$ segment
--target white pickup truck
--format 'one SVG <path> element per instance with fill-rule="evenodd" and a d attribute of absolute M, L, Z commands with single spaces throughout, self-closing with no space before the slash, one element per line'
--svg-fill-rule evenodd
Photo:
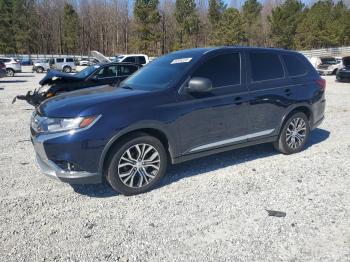
<path fill-rule="evenodd" d="M 116 61 L 119 62 L 126 62 L 135 63 L 143 65 L 148 64 L 150 61 L 148 56 L 143 54 L 130 54 L 126 55 L 122 55 L 116 56 Z"/>

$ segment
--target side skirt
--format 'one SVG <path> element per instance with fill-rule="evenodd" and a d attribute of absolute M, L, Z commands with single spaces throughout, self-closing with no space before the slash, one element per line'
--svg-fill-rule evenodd
<path fill-rule="evenodd" d="M 188 154 L 175 158 L 172 159 L 172 164 L 175 164 L 187 161 L 194 159 L 203 157 L 223 152 L 228 151 L 235 149 L 251 146 L 259 144 L 268 143 L 276 141 L 278 138 L 278 136 L 273 136 L 271 137 L 263 138 L 252 141 L 244 142 L 227 146 L 223 147 L 215 148 L 210 150 L 202 151 L 201 152 Z"/>

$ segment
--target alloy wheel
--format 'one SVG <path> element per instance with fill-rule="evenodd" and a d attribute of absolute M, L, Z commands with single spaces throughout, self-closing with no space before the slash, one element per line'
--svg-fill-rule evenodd
<path fill-rule="evenodd" d="M 297 117 L 299 118 L 295 118 L 290 122 L 286 131 L 286 142 L 288 146 L 292 149 L 296 149 L 303 145 L 306 135 L 306 124 L 303 118 Z"/>
<path fill-rule="evenodd" d="M 160 169 L 160 155 L 158 151 L 152 146 L 148 144 L 142 143 L 144 144 L 137 144 L 133 145 L 126 150 L 122 155 L 119 161 L 117 169 L 119 177 L 123 184 L 131 188 L 140 188 L 145 186 L 149 184 L 157 175 Z"/>
<path fill-rule="evenodd" d="M 14 76 L 14 71 L 11 69 L 6 69 L 7 75 L 7 76 L 11 77 Z"/>

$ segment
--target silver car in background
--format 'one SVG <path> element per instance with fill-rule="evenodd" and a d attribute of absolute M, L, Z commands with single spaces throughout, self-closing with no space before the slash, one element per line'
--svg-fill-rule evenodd
<path fill-rule="evenodd" d="M 50 59 L 50 68 L 68 73 L 69 73 L 76 70 L 76 66 L 74 58 L 68 57 L 64 58 L 54 58 Z"/>
<path fill-rule="evenodd" d="M 50 64 L 48 59 L 43 59 L 41 60 L 37 60 L 34 64 L 32 70 L 33 72 L 42 73 L 45 71 L 48 71 L 50 68 Z"/>
<path fill-rule="evenodd" d="M 9 76 L 11 77 L 15 75 L 15 73 L 22 72 L 20 61 L 16 59 L 12 58 L 4 57 L 0 57 L 0 62 L 4 63 L 6 67 L 6 72 L 8 77 Z"/>

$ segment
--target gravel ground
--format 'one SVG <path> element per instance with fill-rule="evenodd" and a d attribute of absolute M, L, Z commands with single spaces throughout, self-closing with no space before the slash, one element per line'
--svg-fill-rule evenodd
<path fill-rule="evenodd" d="M 11 78 L 0 79 L 0 132 L 0 261 L 208 261 L 350 261 L 350 84 L 335 82 L 334 76 L 328 77 L 326 118 L 322 125 L 312 133 L 307 149 L 301 153 L 289 156 L 276 153 L 269 144 L 232 151 L 170 167 L 166 178 L 160 187 L 148 193 L 130 197 L 115 194 L 108 185 L 72 186 L 51 180 L 40 173 L 34 158 L 34 151 L 30 142 L 28 126 L 32 108 L 21 101 L 11 104 L 12 97 L 36 87 L 42 75 L 23 73 Z M 270 217 L 266 210 L 282 211 Z"/>

